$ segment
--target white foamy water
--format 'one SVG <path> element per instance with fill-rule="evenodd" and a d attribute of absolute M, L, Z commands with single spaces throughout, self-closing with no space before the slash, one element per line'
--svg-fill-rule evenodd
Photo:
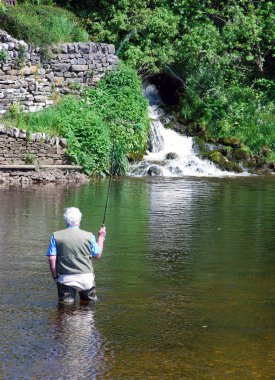
<path fill-rule="evenodd" d="M 194 176 L 210 176 L 214 177 L 235 176 L 240 175 L 233 172 L 221 171 L 215 164 L 208 160 L 204 160 L 197 156 L 193 148 L 194 143 L 193 138 L 181 135 L 170 129 L 166 129 L 160 120 L 161 115 L 163 115 L 163 111 L 159 105 L 161 102 L 157 90 L 154 86 L 150 85 L 145 91 L 145 95 L 149 97 L 150 106 L 149 107 L 149 116 L 151 120 L 151 128 L 150 135 L 149 150 L 142 161 L 132 164 L 130 170 L 129 176 L 160 176 L 171 177 Z M 245 175 L 243 172 L 241 175 Z"/>

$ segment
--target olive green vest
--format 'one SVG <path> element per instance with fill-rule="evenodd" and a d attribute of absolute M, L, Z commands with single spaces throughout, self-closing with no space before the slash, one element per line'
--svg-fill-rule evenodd
<path fill-rule="evenodd" d="M 91 253 L 91 242 L 93 234 L 82 230 L 76 227 L 72 227 L 60 231 L 54 232 L 54 238 L 56 243 L 57 253 L 57 272 L 60 274 L 68 274 L 93 273 L 93 269 Z"/>

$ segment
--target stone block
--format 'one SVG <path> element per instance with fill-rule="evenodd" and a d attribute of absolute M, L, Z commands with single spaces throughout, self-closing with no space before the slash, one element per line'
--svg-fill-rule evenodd
<path fill-rule="evenodd" d="M 51 70 L 50 72 L 46 74 L 46 78 L 50 80 L 52 80 L 54 78 L 54 74 Z"/>
<path fill-rule="evenodd" d="M 71 71 L 75 72 L 79 72 L 88 70 L 88 65 L 71 65 Z"/>
<path fill-rule="evenodd" d="M 45 165 L 54 165 L 54 159 L 52 158 L 44 158 L 43 160 L 39 160 L 39 162 L 42 166 L 42 164 Z"/>
<path fill-rule="evenodd" d="M 37 103 L 45 102 L 47 99 L 47 97 L 42 95 L 38 95 L 34 96 L 34 102 Z"/>
<path fill-rule="evenodd" d="M 78 44 L 79 52 L 86 54 L 84 53 L 88 54 L 90 50 L 90 48 L 89 44 L 81 43 Z"/>
<path fill-rule="evenodd" d="M 61 44 L 60 46 L 59 44 L 59 49 L 60 49 L 62 54 L 67 54 L 68 52 L 68 45 L 66 44 Z"/>
<path fill-rule="evenodd" d="M 67 140 L 65 138 L 61 138 L 59 142 L 59 143 L 62 148 L 66 148 L 67 146 Z"/>
<path fill-rule="evenodd" d="M 25 76 L 33 75 L 33 71 L 32 71 L 31 67 L 26 66 L 26 68 L 25 66 L 22 70 L 21 68 L 21 74 Z"/>
<path fill-rule="evenodd" d="M 57 64 L 53 64 L 52 66 L 52 70 L 55 72 L 65 71 L 69 69 L 70 67 L 70 63 L 59 63 Z"/>
<path fill-rule="evenodd" d="M 78 60 L 77 58 L 77 64 L 80 65 L 86 65 L 87 64 L 87 60 L 83 58 L 79 58 Z"/>
<path fill-rule="evenodd" d="M 41 68 L 39 68 L 37 73 L 39 74 L 37 75 L 44 76 L 45 74 L 45 69 Z"/>
<path fill-rule="evenodd" d="M 64 81 L 64 77 L 60 76 L 56 77 L 54 77 L 53 81 L 55 85 L 56 86 L 58 87 L 63 85 Z"/>

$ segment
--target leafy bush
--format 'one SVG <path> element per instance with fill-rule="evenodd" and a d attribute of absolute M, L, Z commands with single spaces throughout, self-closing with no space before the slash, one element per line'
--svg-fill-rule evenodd
<path fill-rule="evenodd" d="M 188 83 L 189 85 L 186 91 L 186 97 L 181 110 L 183 117 L 187 119 L 196 120 L 205 127 L 206 135 L 209 137 L 219 138 L 224 137 L 234 137 L 251 149 L 251 151 L 258 154 L 262 152 L 262 149 L 268 147 L 275 151 L 275 103 L 267 97 L 265 93 L 258 91 L 254 88 L 236 84 L 226 88 L 222 86 L 218 87 L 209 88 L 202 90 L 198 83 L 190 76 Z"/>
<path fill-rule="evenodd" d="M 211 10 L 200 4 L 193 4 L 200 9 L 186 8 L 186 4 L 182 1 L 177 3 L 181 12 L 193 12 L 192 22 L 183 22 L 182 27 L 185 32 L 181 38 L 178 57 L 178 64 L 174 64 L 174 69 L 182 79 L 184 84 L 184 90 L 181 102 L 181 114 L 186 121 L 196 121 L 204 128 L 207 136 L 216 138 L 227 137 L 234 137 L 247 146 L 254 153 L 261 154 L 262 150 L 268 148 L 274 150 L 275 135 L 274 110 L 274 82 L 267 66 L 264 71 L 265 60 L 271 47 L 270 36 L 274 31 L 274 26 L 270 25 L 270 30 L 268 35 L 266 28 L 268 18 L 262 18 L 271 6 L 271 3 L 251 5 L 247 9 L 238 3 L 216 6 Z"/>
<path fill-rule="evenodd" d="M 96 89 L 88 89 L 85 94 L 84 98 L 93 110 L 99 112 L 105 123 L 109 125 L 112 139 L 125 148 L 125 153 L 136 153 L 143 152 L 146 148 L 149 128 L 148 109 L 148 105 L 147 100 L 143 96 L 141 80 L 133 69 L 121 64 L 118 69 L 112 71 L 101 81 Z"/>

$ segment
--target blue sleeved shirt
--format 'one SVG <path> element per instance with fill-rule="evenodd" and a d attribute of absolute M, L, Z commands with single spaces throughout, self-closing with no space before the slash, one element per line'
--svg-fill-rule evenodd
<path fill-rule="evenodd" d="M 47 252 L 46 256 L 56 256 L 57 254 L 56 243 L 54 238 L 54 234 L 52 234 L 51 239 Z M 91 246 L 91 255 L 94 257 L 98 256 L 101 250 L 97 243 L 96 242 L 95 236 L 93 234 L 91 241 L 90 248 Z"/>

